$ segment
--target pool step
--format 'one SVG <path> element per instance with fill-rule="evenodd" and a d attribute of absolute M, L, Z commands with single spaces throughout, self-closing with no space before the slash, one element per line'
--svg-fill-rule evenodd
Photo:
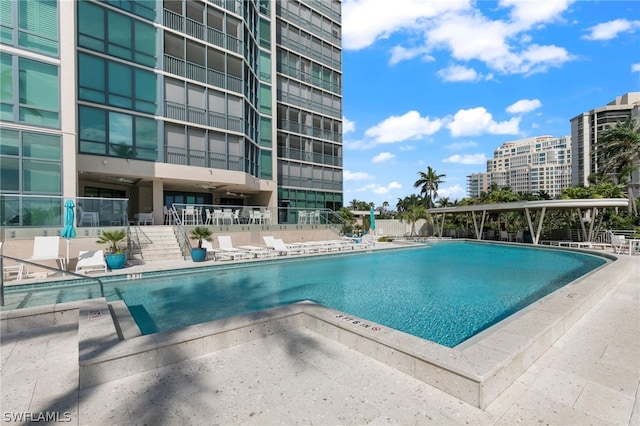
<path fill-rule="evenodd" d="M 135 229 L 132 233 L 135 237 L 131 254 L 132 258 L 147 261 L 178 260 L 184 260 L 182 252 L 172 226 L 142 226 Z"/>

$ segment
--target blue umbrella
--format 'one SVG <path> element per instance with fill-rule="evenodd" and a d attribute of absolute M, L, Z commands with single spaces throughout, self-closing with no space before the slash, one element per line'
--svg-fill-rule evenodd
<path fill-rule="evenodd" d="M 376 226 L 375 225 L 375 219 L 374 210 L 372 206 L 370 209 L 370 231 L 374 231 Z"/>
<path fill-rule="evenodd" d="M 64 226 L 61 233 L 62 237 L 67 239 L 67 252 L 66 261 L 68 265 L 69 259 L 69 251 L 70 239 L 76 237 L 76 231 L 74 225 L 75 224 L 74 211 L 75 203 L 70 199 L 65 202 L 64 207 L 65 207 Z"/>

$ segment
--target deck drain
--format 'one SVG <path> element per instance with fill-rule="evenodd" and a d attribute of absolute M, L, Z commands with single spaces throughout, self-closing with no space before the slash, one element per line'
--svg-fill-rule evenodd
<path fill-rule="evenodd" d="M 102 312 L 100 311 L 90 311 L 88 317 L 90 319 L 94 319 L 102 317 Z"/>
<path fill-rule="evenodd" d="M 566 297 L 571 299 L 576 297 L 579 295 L 576 293 L 570 293 L 566 295 Z"/>

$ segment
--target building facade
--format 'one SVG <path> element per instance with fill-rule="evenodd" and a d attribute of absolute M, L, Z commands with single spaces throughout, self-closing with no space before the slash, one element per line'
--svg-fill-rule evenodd
<path fill-rule="evenodd" d="M 618 97 L 606 105 L 580 114 L 570 120 L 571 128 L 572 151 L 574 155 L 574 161 L 572 167 L 572 186 L 589 186 L 589 175 L 599 172 L 599 156 L 596 148 L 598 143 L 600 133 L 629 118 L 640 119 L 640 92 L 630 92 Z M 640 183 L 639 171 L 635 171 L 632 178 L 635 185 Z"/>
<path fill-rule="evenodd" d="M 571 185 L 571 142 L 569 137 L 539 136 L 505 143 L 494 151 L 494 157 L 488 160 L 486 173 L 471 174 L 467 178 L 467 186 L 468 196 L 476 198 L 494 184 L 500 188 L 509 186 L 514 193 L 545 193 L 552 197 L 559 196 L 563 189 Z"/>
<path fill-rule="evenodd" d="M 129 200 L 129 214 L 153 212 L 160 221 L 164 206 L 183 203 L 234 206 L 317 208 L 338 209 L 342 204 L 341 4 L 339 0 L 100 0 L 0 2 L 1 108 L 0 191 L 4 197 L 15 194 L 21 212 L 51 203 L 58 198 L 91 197 Z M 38 225 L 21 214 L 20 225 Z M 109 221 L 109 211 L 102 214 L 101 222 Z M 286 214 L 277 216 L 284 223 L 289 219 Z"/>

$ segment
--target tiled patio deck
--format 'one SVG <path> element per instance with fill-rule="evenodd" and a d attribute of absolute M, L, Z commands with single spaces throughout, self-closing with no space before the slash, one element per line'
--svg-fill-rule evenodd
<path fill-rule="evenodd" d="M 88 388 L 79 389 L 78 346 L 78 324 L 3 334 L 1 338 L 1 391 L 2 423 L 10 424 L 18 418 L 58 415 L 58 421 L 71 417 L 71 424 L 260 424 L 501 424 L 568 424 L 640 425 L 639 387 L 640 374 L 640 257 L 621 256 L 618 262 L 630 262 L 632 272 L 619 278 L 615 287 L 557 341 L 512 385 L 483 411 L 413 378 L 307 329 L 296 329 L 147 372 Z"/>

